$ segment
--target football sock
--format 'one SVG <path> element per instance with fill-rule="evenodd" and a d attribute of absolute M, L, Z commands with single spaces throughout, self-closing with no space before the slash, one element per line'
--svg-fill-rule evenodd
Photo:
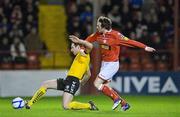
<path fill-rule="evenodd" d="M 88 103 L 83 103 L 75 101 L 73 101 L 69 103 L 69 109 L 90 109 L 91 107 L 92 106 Z"/>
<path fill-rule="evenodd" d="M 32 104 L 36 102 L 42 97 L 43 97 L 46 92 L 46 88 L 44 87 L 40 87 L 33 96 L 31 100 L 28 102 L 28 106 L 32 106 Z"/>
<path fill-rule="evenodd" d="M 103 93 L 104 94 L 109 97 L 114 101 L 119 100 L 120 98 L 121 102 L 120 101 L 121 106 L 122 106 L 126 104 L 126 102 L 123 98 L 118 95 L 116 91 L 115 91 L 111 88 L 105 85 L 103 85 L 101 90 Z"/>
<path fill-rule="evenodd" d="M 116 92 L 111 88 L 105 85 L 103 85 L 101 90 L 103 93 L 104 94 L 109 97 L 114 101 L 120 99 L 120 96 L 116 93 L 118 92 Z"/>

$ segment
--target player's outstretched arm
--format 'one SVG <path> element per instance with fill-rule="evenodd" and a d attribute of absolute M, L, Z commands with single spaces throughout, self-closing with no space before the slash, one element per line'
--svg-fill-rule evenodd
<path fill-rule="evenodd" d="M 130 38 L 125 37 L 125 39 L 120 39 L 119 42 L 120 45 L 123 45 L 131 47 L 137 47 L 145 49 L 145 51 L 150 52 L 155 52 L 156 50 L 155 49 L 144 44 L 140 42 L 134 40 L 128 39 Z"/>
<path fill-rule="evenodd" d="M 140 42 L 134 40 L 130 40 L 129 38 L 128 42 L 132 45 L 140 48 L 144 48 L 145 51 L 150 52 L 155 52 L 156 50 L 155 49 L 144 44 Z"/>
<path fill-rule="evenodd" d="M 90 42 L 83 40 L 82 40 L 77 37 L 73 35 L 70 35 L 69 38 L 72 42 L 83 45 L 84 46 L 85 46 L 87 54 L 88 53 L 92 50 L 93 46 Z"/>
<path fill-rule="evenodd" d="M 145 51 L 150 52 L 155 52 L 156 50 L 155 49 L 144 44 L 140 42 L 133 40 L 129 40 L 131 39 L 127 40 L 128 44 L 131 44 L 129 45 L 141 48 L 144 48 Z"/>

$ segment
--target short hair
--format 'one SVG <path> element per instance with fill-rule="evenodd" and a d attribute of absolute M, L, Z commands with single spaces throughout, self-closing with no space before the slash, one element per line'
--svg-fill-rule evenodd
<path fill-rule="evenodd" d="M 98 22 L 102 23 L 101 24 L 101 27 L 106 29 L 109 30 L 112 28 L 112 22 L 110 18 L 102 16 L 100 16 L 97 21 Z"/>

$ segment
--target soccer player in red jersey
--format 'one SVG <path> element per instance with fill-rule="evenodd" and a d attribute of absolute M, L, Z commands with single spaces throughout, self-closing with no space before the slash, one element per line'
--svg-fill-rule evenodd
<path fill-rule="evenodd" d="M 93 42 L 98 42 L 100 46 L 101 57 L 102 59 L 101 65 L 100 72 L 96 78 L 94 82 L 94 86 L 100 91 L 104 94 L 109 97 L 113 100 L 114 104 L 112 108 L 114 111 L 121 103 L 121 109 L 125 111 L 130 108 L 130 105 L 121 97 L 117 94 L 118 93 L 108 86 L 108 82 L 111 81 L 112 77 L 115 75 L 119 68 L 119 62 L 120 46 L 123 45 L 130 47 L 138 47 L 143 49 L 148 52 L 153 52 L 156 50 L 144 44 L 137 41 L 132 40 L 126 37 L 119 32 L 114 30 L 111 28 L 112 24 L 111 20 L 110 19 L 106 17 L 100 16 L 97 21 L 97 32 L 96 32 L 88 37 L 87 36 L 86 41 Z M 75 37 L 73 38 L 77 38 L 79 37 Z"/>

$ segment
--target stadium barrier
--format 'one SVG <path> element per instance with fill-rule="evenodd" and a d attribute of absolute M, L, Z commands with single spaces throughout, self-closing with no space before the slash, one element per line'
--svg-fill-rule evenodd
<path fill-rule="evenodd" d="M 65 78 L 66 76 L 67 70 L 9 70 L 5 71 L 0 71 L 0 97 L 4 97 L 19 96 L 32 96 L 38 88 L 39 88 L 43 81 L 53 79 L 61 78 Z M 57 96 L 62 95 L 62 93 L 61 91 L 49 90 L 46 95 L 47 96 Z M 79 94 L 79 91 L 78 90 L 77 95 Z"/>
<path fill-rule="evenodd" d="M 133 95 L 180 95 L 180 72 L 118 72 L 114 77 L 110 85 L 116 90 L 121 93 Z M 67 70 L 14 70 L 9 70 L 5 71 L 0 71 L 0 97 L 22 96 L 32 96 L 34 93 L 40 86 L 43 81 L 52 79 L 61 78 L 65 78 L 67 73 Z M 46 96 L 58 96 L 63 94 L 59 91 L 49 90 Z M 80 89 L 77 93 L 78 96 L 80 93 Z M 88 88 L 88 85 L 84 86 Z M 87 93 L 90 90 L 86 90 Z M 93 87 L 92 84 L 91 87 Z"/>
<path fill-rule="evenodd" d="M 180 95 L 180 72 L 118 72 L 113 78 L 111 85 L 114 89 L 121 93 L 127 94 L 131 94 L 154 95 Z"/>

